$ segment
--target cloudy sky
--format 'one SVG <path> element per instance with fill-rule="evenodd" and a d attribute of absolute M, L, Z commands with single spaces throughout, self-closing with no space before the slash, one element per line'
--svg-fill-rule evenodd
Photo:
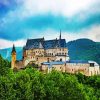
<path fill-rule="evenodd" d="M 73 40 L 81 38 L 86 38 L 91 39 L 95 41 L 100 42 L 100 0 L 0 0 L 0 48 L 4 48 L 11 47 L 13 43 L 17 46 L 23 46 L 28 38 L 39 38 L 44 36 L 46 40 L 47 39 L 54 39 L 59 37 L 59 32 L 61 28 L 62 31 L 62 38 L 65 38 L 67 42 L 68 41 Z"/>

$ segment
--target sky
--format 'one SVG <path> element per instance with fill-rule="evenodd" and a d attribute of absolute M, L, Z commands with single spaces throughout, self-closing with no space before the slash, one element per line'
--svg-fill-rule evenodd
<path fill-rule="evenodd" d="M 70 41 L 82 38 L 87 38 L 100 43 L 100 0 L 0 0 L 0 49 L 5 48 L 12 47 L 12 46 L 14 42 L 15 46 L 22 46 L 26 44 L 27 39 L 45 37 L 46 40 L 50 39 L 54 39 L 59 38 L 60 31 L 61 29 L 62 34 L 62 38 L 65 38 L 67 42 Z"/>

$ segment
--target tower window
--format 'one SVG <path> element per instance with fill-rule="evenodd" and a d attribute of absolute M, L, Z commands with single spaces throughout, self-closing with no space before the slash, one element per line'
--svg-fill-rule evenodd
<path fill-rule="evenodd" d="M 93 67 L 94 67 L 94 63 L 90 63 L 90 66 Z"/>

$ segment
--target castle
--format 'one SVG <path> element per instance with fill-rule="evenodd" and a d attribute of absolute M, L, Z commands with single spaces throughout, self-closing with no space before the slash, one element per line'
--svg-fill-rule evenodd
<path fill-rule="evenodd" d="M 64 72 L 73 73 L 81 72 L 82 73 L 87 76 L 90 76 L 96 74 L 96 75 L 100 73 L 99 66 L 96 62 L 90 61 L 71 60 L 70 59 L 68 53 L 68 48 L 66 46 L 66 40 L 61 38 L 61 31 L 60 34 L 59 39 L 55 38 L 57 39 L 49 40 L 45 40 L 43 36 L 43 38 L 33 39 L 28 39 L 25 46 L 23 48 L 23 59 L 19 61 L 16 60 L 16 52 L 14 44 L 12 50 L 11 56 L 12 54 L 12 58 L 11 65 L 12 69 L 16 68 L 19 69 L 25 68 L 28 64 L 33 63 L 38 64 L 39 67 L 40 65 L 40 70 L 44 72 L 49 72 L 53 69 Z"/>

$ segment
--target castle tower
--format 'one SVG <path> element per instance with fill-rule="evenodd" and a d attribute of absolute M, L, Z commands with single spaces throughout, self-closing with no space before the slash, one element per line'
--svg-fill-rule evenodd
<path fill-rule="evenodd" d="M 11 68 L 14 69 L 15 68 L 16 58 L 16 52 L 14 44 L 12 49 L 11 56 L 12 56 L 11 63 Z"/>

